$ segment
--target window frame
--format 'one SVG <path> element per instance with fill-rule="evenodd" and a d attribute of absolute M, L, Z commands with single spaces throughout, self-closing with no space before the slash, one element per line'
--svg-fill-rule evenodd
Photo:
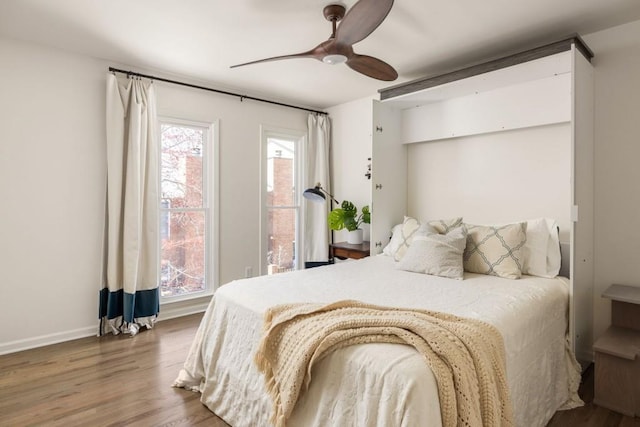
<path fill-rule="evenodd" d="M 165 116 L 158 116 L 157 130 L 158 134 L 158 199 L 159 219 L 164 212 L 184 212 L 204 210 L 205 220 L 205 246 L 204 251 L 205 255 L 205 288 L 201 291 L 194 292 L 187 294 L 172 296 L 160 296 L 160 305 L 169 304 L 177 302 L 212 296 L 219 285 L 219 181 L 218 177 L 219 169 L 219 120 L 209 121 L 203 121 Z M 167 125 L 165 124 L 203 129 L 205 133 L 203 144 L 202 167 L 203 204 L 202 208 L 162 208 L 162 146 L 161 133 L 162 125 Z M 162 253 L 161 247 L 162 235 L 158 232 L 158 278 L 160 278 Z"/>
<path fill-rule="evenodd" d="M 265 125 L 261 125 L 260 157 L 260 219 L 260 245 L 259 270 L 261 275 L 266 275 L 268 266 L 266 261 L 268 252 L 268 213 L 271 206 L 267 206 L 267 197 L 268 145 L 269 139 L 278 139 L 289 140 L 294 143 L 295 157 L 294 169 L 295 173 L 295 205 L 277 208 L 293 209 L 297 211 L 296 223 L 297 221 L 294 257 L 296 270 L 302 269 L 305 263 L 300 259 L 304 254 L 304 203 L 302 203 L 302 195 L 306 172 L 305 167 L 307 131 Z"/>

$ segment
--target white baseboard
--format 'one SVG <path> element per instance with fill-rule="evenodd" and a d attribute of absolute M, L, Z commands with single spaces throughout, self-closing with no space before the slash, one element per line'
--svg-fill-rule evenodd
<path fill-rule="evenodd" d="M 196 299 L 183 301 L 172 303 L 168 303 L 161 306 L 160 312 L 157 320 L 160 321 L 167 320 L 175 318 L 205 312 L 210 302 L 211 296 L 203 299 Z"/>
<path fill-rule="evenodd" d="M 0 343 L 0 355 L 8 354 L 55 344 L 59 343 L 98 335 L 99 326 L 97 318 L 95 325 L 69 331 L 61 332 L 13 341 L 6 343 Z M 205 311 L 210 301 L 210 297 L 203 299 L 196 299 L 164 304 L 161 308 L 158 318 L 158 322 L 184 316 L 200 313 Z"/>
<path fill-rule="evenodd" d="M 97 336 L 98 332 L 98 325 L 96 325 L 78 329 L 35 337 L 12 341 L 7 343 L 0 343 L 0 355 L 8 354 L 45 346 L 92 336 Z"/>

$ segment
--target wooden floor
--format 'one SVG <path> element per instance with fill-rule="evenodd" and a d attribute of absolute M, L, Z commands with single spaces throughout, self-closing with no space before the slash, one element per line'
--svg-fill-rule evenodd
<path fill-rule="evenodd" d="M 92 337 L 4 356 L 0 356 L 0 426 L 25 426 L 30 425 L 63 426 L 188 426 L 203 425 L 221 427 L 227 425 L 199 402 L 200 394 L 171 386 L 183 363 L 202 315 L 195 315 L 159 322 L 153 330 L 143 330 L 135 337 L 110 335 L 100 338 Z"/>
<path fill-rule="evenodd" d="M 143 330 L 136 337 L 120 336 L 93 337 L 8 355 L 0 356 L 0 426 L 25 426 L 29 425 L 66 426 L 190 426 L 202 425 L 221 427 L 228 426 L 199 402 L 200 394 L 170 387 L 183 363 L 200 320 L 201 314 L 161 322 L 152 330 Z M 621 427 L 640 426 L 640 419 L 627 417 L 593 405 L 593 372 L 590 368 L 585 374 L 580 392 L 587 405 L 581 408 L 556 413 L 547 427 Z"/>

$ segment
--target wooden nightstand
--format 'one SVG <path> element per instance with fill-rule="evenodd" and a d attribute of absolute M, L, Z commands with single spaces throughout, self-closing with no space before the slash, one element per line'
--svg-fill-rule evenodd
<path fill-rule="evenodd" d="M 361 244 L 350 244 L 346 242 L 341 242 L 330 244 L 330 253 L 332 258 L 344 259 L 348 258 L 355 259 L 359 259 L 370 256 L 370 241 L 365 241 Z"/>
<path fill-rule="evenodd" d="M 612 285 L 601 295 L 612 300 L 611 314 L 612 324 L 602 336 L 594 343 L 595 359 L 595 376 L 594 404 L 631 416 L 640 415 L 640 287 L 636 287 L 620 285 Z"/>

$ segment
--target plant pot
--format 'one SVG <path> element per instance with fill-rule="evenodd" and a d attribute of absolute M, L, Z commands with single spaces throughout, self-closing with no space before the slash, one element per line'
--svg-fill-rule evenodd
<path fill-rule="evenodd" d="M 361 229 L 357 229 L 353 231 L 349 231 L 347 237 L 347 243 L 352 244 L 362 244 L 363 242 L 363 230 Z"/>

